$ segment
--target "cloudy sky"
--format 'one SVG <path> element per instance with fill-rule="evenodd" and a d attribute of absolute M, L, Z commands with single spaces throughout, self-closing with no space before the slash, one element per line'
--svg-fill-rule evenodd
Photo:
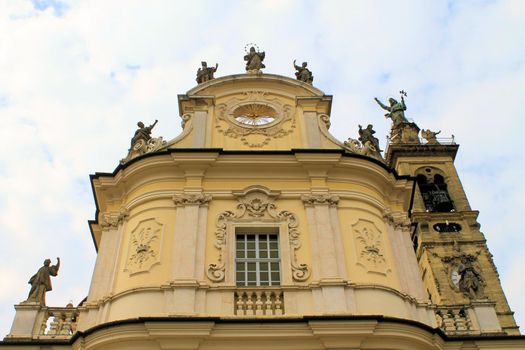
<path fill-rule="evenodd" d="M 525 326 L 525 247 L 525 234 L 521 219 L 525 185 L 518 175 L 524 171 L 525 121 L 525 1 L 272 1 L 123 1 L 0 0 L 0 229 L 0 279 L 0 338 L 8 333 L 14 314 L 13 304 L 23 301 L 29 289 L 28 279 L 41 266 L 44 257 L 62 257 L 60 276 L 53 279 L 54 290 L 47 295 L 48 305 L 63 306 L 70 301 L 76 304 L 87 295 L 95 254 L 86 220 L 94 218 L 95 208 L 88 177 L 96 171 L 111 172 L 125 154 L 137 121 L 160 120 L 154 134 L 170 140 L 181 132 L 176 96 L 195 86 L 195 72 L 202 59 L 219 65 L 218 76 L 244 72 L 244 45 L 253 42 L 266 52 L 266 72 L 293 77 L 292 60 L 307 61 L 315 76 L 314 85 L 334 97 L 331 132 L 341 140 L 357 136 L 357 124 L 373 123 L 383 146 L 389 123 L 372 98 L 397 97 L 400 89 L 408 91 L 406 115 L 421 127 L 442 131 L 441 136 L 454 135 L 461 146 L 455 162 L 473 209 L 481 211 L 479 219 L 501 276 L 502 283 L 518 323 Z"/>

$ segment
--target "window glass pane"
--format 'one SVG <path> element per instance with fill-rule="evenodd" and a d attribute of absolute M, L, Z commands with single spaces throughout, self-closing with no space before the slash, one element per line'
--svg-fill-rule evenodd
<path fill-rule="evenodd" d="M 244 249 L 245 244 L 244 241 L 244 237 L 238 235 L 237 238 L 236 246 L 238 250 L 240 249 Z"/>
<path fill-rule="evenodd" d="M 257 284 L 257 282 L 255 281 L 250 281 L 245 284 L 247 286 L 256 286 Z"/>
<path fill-rule="evenodd" d="M 271 265 L 271 270 L 274 271 L 279 271 L 279 263 L 277 262 L 272 262 Z"/>
<path fill-rule="evenodd" d="M 251 250 L 247 252 L 247 256 L 246 257 L 250 259 L 254 259 L 256 258 L 256 254 L 255 250 Z"/>
<path fill-rule="evenodd" d="M 261 272 L 260 274 L 260 278 L 261 284 L 263 281 L 267 281 L 269 280 L 269 276 L 268 272 Z"/>
<path fill-rule="evenodd" d="M 245 254 L 244 250 L 238 250 L 237 253 L 237 258 L 245 258 Z"/>
<path fill-rule="evenodd" d="M 270 285 L 269 281 L 263 281 L 265 282 L 261 281 L 260 284 L 262 286 L 266 286 Z"/>
<path fill-rule="evenodd" d="M 249 242 L 247 243 L 254 242 L 255 242 L 255 235 L 246 235 L 246 240 Z"/>
<path fill-rule="evenodd" d="M 262 258 L 268 258 L 268 252 L 266 251 L 261 250 L 259 253 L 259 257 Z"/>
<path fill-rule="evenodd" d="M 279 281 L 280 279 L 279 272 L 272 272 L 271 275 L 272 282 L 275 281 Z"/>
<path fill-rule="evenodd" d="M 270 244 L 270 249 L 275 250 L 279 249 L 278 248 L 278 244 L 277 241 L 271 241 Z"/>
<path fill-rule="evenodd" d="M 248 280 L 249 282 L 254 281 L 256 281 L 256 272 L 248 272 Z"/>
<path fill-rule="evenodd" d="M 279 256 L 279 254 L 277 250 L 273 250 L 271 251 L 270 252 L 270 258 L 278 258 Z"/>
<path fill-rule="evenodd" d="M 244 282 L 245 273 L 243 272 L 237 272 L 236 274 L 236 278 L 237 284 L 241 283 L 245 283 Z"/>
<path fill-rule="evenodd" d="M 256 263 L 254 262 L 250 262 L 246 265 L 248 265 L 248 271 L 253 272 L 257 271 L 256 270 Z"/>
<path fill-rule="evenodd" d="M 247 245 L 247 249 L 250 250 L 255 250 L 255 242 L 248 242 Z"/>
<path fill-rule="evenodd" d="M 245 263 L 243 262 L 238 262 L 236 265 L 236 269 L 238 272 L 241 271 L 245 271 L 246 267 Z"/>
<path fill-rule="evenodd" d="M 265 262 L 261 262 L 259 267 L 260 271 L 268 271 L 268 263 Z"/>

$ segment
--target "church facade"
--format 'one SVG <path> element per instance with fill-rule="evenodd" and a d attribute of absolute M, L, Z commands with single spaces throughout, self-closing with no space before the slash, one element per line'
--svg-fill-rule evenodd
<path fill-rule="evenodd" d="M 96 217 L 88 223 L 98 255 L 87 298 L 79 306 L 51 307 L 36 299 L 18 303 L 12 329 L 0 344 L 7 349 L 417 349 L 525 349 L 525 337 L 521 336 L 500 284 L 498 274 L 477 221 L 477 212 L 471 209 L 454 166 L 458 146 L 453 140 L 439 139 L 434 131 L 422 130 L 404 117 L 404 99 L 380 103 L 393 123 L 387 149 L 381 153 L 372 125 L 360 129 L 360 139 L 337 140 L 329 133 L 332 98 L 312 85 L 313 77 L 306 64 L 296 67 L 296 79 L 262 72 L 264 55 L 254 49 L 246 53 L 246 73 L 215 78 L 216 67 L 208 67 L 204 61 L 197 75 L 198 85 L 178 97 L 183 132 L 173 140 L 152 137 L 155 125 L 139 124 L 127 155 L 112 173 L 97 173 L 90 177 L 96 204 Z"/>

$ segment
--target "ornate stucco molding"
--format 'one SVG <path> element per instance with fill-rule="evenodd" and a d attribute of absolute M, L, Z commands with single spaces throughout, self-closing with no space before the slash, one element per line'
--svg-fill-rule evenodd
<path fill-rule="evenodd" d="M 126 220 L 129 216 L 129 212 L 126 208 L 122 208 L 117 212 L 106 212 L 100 214 L 100 219 L 99 224 L 104 230 L 108 230 L 116 228 Z"/>
<path fill-rule="evenodd" d="M 176 206 L 197 205 L 202 206 L 206 205 L 211 201 L 212 197 L 213 196 L 205 194 L 199 193 L 197 194 L 175 194 L 172 198 Z"/>
<path fill-rule="evenodd" d="M 304 281 L 308 279 L 310 275 L 310 269 L 308 265 L 303 263 L 298 263 L 297 252 L 301 248 L 300 233 L 298 227 L 299 224 L 296 215 L 288 211 L 277 212 L 277 206 L 273 201 L 279 192 L 273 192 L 259 186 L 253 186 L 244 191 L 234 193 L 238 198 L 239 203 L 234 211 L 227 210 L 219 214 L 216 221 L 215 241 L 214 246 L 219 250 L 219 255 L 216 263 L 209 264 L 207 272 L 208 278 L 215 282 L 220 282 L 224 280 L 226 272 L 226 266 L 225 253 L 227 242 L 228 223 L 248 218 L 257 219 L 263 219 L 267 221 L 281 222 L 285 222 L 287 227 L 289 246 L 291 257 L 291 262 L 292 276 L 295 281 Z"/>
<path fill-rule="evenodd" d="M 152 218 L 139 222 L 135 228 L 131 232 L 127 258 L 126 263 L 126 269 L 130 275 L 141 272 L 147 272 L 155 265 L 160 263 L 161 245 L 164 225 Z"/>
<path fill-rule="evenodd" d="M 292 106 L 283 103 L 275 96 L 273 96 L 264 91 L 247 91 L 240 97 L 235 97 L 224 103 L 217 106 L 217 127 L 219 132 L 231 138 L 239 138 L 246 146 L 254 148 L 263 146 L 269 143 L 272 138 L 278 138 L 283 137 L 291 133 L 295 127 L 295 119 L 292 112 Z M 262 109 L 272 111 L 273 122 L 263 125 L 257 125 L 251 126 L 247 125 L 243 125 L 237 121 L 236 111 L 244 107 L 248 107 L 253 110 Z M 260 137 L 251 138 L 250 135 L 256 135 Z"/>
<path fill-rule="evenodd" d="M 411 221 L 406 213 L 398 212 L 393 212 L 386 208 L 383 212 L 383 218 L 385 222 L 393 226 L 395 230 L 409 231 L 411 227 Z"/>
<path fill-rule="evenodd" d="M 334 195 L 328 194 L 310 194 L 308 195 L 302 195 L 301 198 L 305 206 L 323 205 L 336 206 L 338 205 L 339 201 L 339 197 Z"/>
<path fill-rule="evenodd" d="M 352 230 L 354 234 L 356 252 L 357 264 L 365 268 L 367 272 L 373 272 L 386 275 L 390 270 L 385 251 L 383 238 L 383 234 L 375 224 L 367 220 L 360 219 L 356 223 L 352 225 Z"/>

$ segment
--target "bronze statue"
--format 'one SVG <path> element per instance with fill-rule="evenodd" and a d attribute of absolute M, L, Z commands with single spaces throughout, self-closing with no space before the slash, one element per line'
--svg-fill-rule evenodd
<path fill-rule="evenodd" d="M 131 141 L 131 149 L 134 145 L 134 144 L 140 140 L 144 140 L 147 143 L 151 138 L 151 134 L 152 130 L 156 124 L 157 124 L 158 120 L 154 120 L 156 121 L 151 125 L 147 127 L 140 121 L 137 124 L 138 128 L 135 133 Z"/>
<path fill-rule="evenodd" d="M 383 105 L 378 98 L 374 98 L 377 103 L 378 103 L 380 107 L 389 112 L 385 114 L 385 118 L 390 118 L 393 123 L 393 129 L 397 128 L 403 123 L 409 123 L 404 114 L 406 107 L 403 95 L 401 95 L 401 102 L 399 102 L 393 98 L 389 98 L 389 102 L 390 106 Z"/>
<path fill-rule="evenodd" d="M 439 142 L 436 137 L 437 135 L 441 133 L 441 131 L 435 132 L 434 132 L 429 129 L 422 129 L 421 131 L 421 135 L 427 142 L 427 144 L 439 144 Z"/>
<path fill-rule="evenodd" d="M 207 66 L 207 62 L 203 61 L 202 60 L 201 65 L 202 67 L 198 69 L 197 74 L 196 80 L 198 84 L 200 84 L 210 80 L 214 79 L 214 74 L 217 70 L 218 66 L 217 62 L 215 67 L 209 67 Z"/>
<path fill-rule="evenodd" d="M 297 80 L 298 80 L 311 84 L 313 83 L 313 77 L 312 73 L 307 67 L 307 62 L 303 62 L 301 66 L 296 65 L 296 60 L 294 60 L 293 64 L 295 69 L 298 71 L 295 73 Z"/>
<path fill-rule="evenodd" d="M 372 135 L 376 133 L 373 129 L 373 125 L 369 124 L 364 130 L 361 125 L 357 125 L 359 126 L 359 141 L 361 142 L 364 147 L 368 141 L 371 145 L 375 148 L 377 152 L 380 152 L 379 141 L 379 139 Z"/>
<path fill-rule="evenodd" d="M 44 265 L 40 268 L 36 274 L 31 277 L 28 283 L 31 284 L 31 289 L 28 296 L 26 302 L 38 303 L 43 306 L 45 306 L 45 293 L 52 290 L 51 280 L 50 276 L 57 276 L 60 265 L 60 258 L 57 257 L 57 265 L 51 265 L 51 260 L 47 258 L 44 262 Z"/>
<path fill-rule="evenodd" d="M 256 52 L 255 47 L 251 46 L 248 54 L 244 56 L 244 60 L 247 61 L 246 66 L 246 71 L 250 72 L 251 71 L 259 71 L 260 69 L 265 68 L 265 65 L 261 62 L 264 60 L 265 56 L 265 52 Z"/>

